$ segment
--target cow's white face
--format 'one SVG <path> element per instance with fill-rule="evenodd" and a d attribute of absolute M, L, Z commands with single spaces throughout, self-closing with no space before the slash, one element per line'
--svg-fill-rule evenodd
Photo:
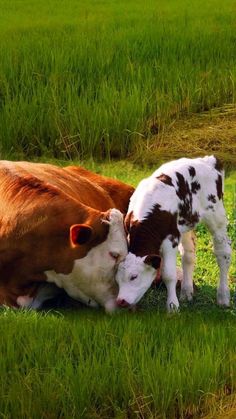
<path fill-rule="evenodd" d="M 57 274 L 53 271 L 46 271 L 48 282 L 55 282 L 59 287 L 63 287 L 72 298 L 77 299 L 87 304 L 91 307 L 91 302 L 96 302 L 105 307 L 106 311 L 112 311 L 116 306 L 116 299 L 118 287 L 115 281 L 115 274 L 118 264 L 125 258 L 128 253 L 126 236 L 124 228 L 123 217 L 122 213 L 115 209 L 111 209 L 108 218 L 101 221 L 109 225 L 109 231 L 105 241 L 91 248 L 85 257 L 75 260 L 73 269 L 71 273 L 67 275 L 61 274 Z M 76 234 L 79 233 L 79 240 L 85 242 L 90 233 L 90 227 L 78 225 L 78 231 L 76 226 L 72 229 L 71 233 L 73 241 L 77 237 Z"/>
<path fill-rule="evenodd" d="M 161 259 L 158 255 L 150 255 L 142 257 L 138 257 L 131 253 L 129 253 L 124 261 L 119 264 L 118 270 L 116 276 L 116 280 L 119 287 L 119 291 L 117 299 L 117 305 L 121 307 L 126 307 L 130 305 L 135 305 L 142 297 L 151 285 L 154 280 L 156 276 L 156 269 L 159 268 Z"/>
<path fill-rule="evenodd" d="M 107 246 L 107 252 L 108 258 L 110 257 L 116 265 L 120 262 L 124 260 L 128 253 L 127 242 L 126 235 L 124 227 L 124 222 L 122 213 L 116 209 L 110 209 L 109 220 L 104 221 L 109 224 L 109 233 L 106 241 L 104 246 Z"/>

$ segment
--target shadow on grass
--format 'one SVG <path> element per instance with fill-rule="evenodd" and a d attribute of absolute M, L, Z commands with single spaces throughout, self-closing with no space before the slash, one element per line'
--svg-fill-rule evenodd
<path fill-rule="evenodd" d="M 225 315 L 236 316 L 235 294 L 231 292 L 231 306 L 228 308 L 218 306 L 216 302 L 216 287 L 208 284 L 202 284 L 201 286 L 197 285 L 194 286 L 194 296 L 192 302 L 180 301 L 180 309 L 179 313 L 188 313 L 192 314 L 195 312 L 210 313 L 210 312 L 217 316 L 217 312 L 220 318 Z M 151 312 L 166 313 L 166 304 L 167 294 L 165 285 L 161 282 L 147 292 L 138 305 L 136 312 L 142 313 L 147 312 Z M 63 311 L 65 314 L 71 311 L 75 312 L 80 311 L 96 312 L 103 313 L 103 309 L 98 309 L 90 308 L 68 296 L 64 290 L 62 289 L 56 298 L 46 301 L 40 311 L 42 312 L 55 311 Z M 177 296 L 180 297 L 180 286 L 177 286 Z M 122 310 L 122 312 L 127 312 L 127 310 Z"/>

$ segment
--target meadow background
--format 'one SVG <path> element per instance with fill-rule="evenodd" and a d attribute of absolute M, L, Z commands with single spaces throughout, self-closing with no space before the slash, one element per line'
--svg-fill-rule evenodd
<path fill-rule="evenodd" d="M 162 161 L 184 155 L 195 156 L 214 152 L 225 161 L 227 168 L 225 203 L 229 219 L 229 233 L 234 251 L 230 272 L 232 307 L 226 310 L 218 308 L 215 302 L 218 271 L 209 234 L 202 225 L 197 230 L 197 266 L 195 272 L 196 295 L 192 304 L 182 304 L 180 314 L 170 316 L 165 313 L 166 293 L 164 287 L 150 290 L 141 302 L 137 313 L 123 312 L 115 316 L 107 316 L 101 311 L 69 308 L 33 313 L 2 308 L 0 312 L 0 419 L 109 418 L 126 419 L 176 419 L 208 418 L 236 419 L 236 304 L 234 295 L 236 272 L 235 250 L 236 246 L 236 121 L 235 98 L 236 64 L 236 3 L 232 0 L 191 0 L 135 0 L 57 0 L 0 0 L 0 158 L 38 160 L 67 164 L 70 159 L 96 172 L 120 179 L 135 186 Z"/>
<path fill-rule="evenodd" d="M 2 155 L 18 153 L 28 157 L 46 155 L 61 158 L 113 157 L 120 158 L 140 153 L 154 143 L 154 149 L 160 146 L 163 132 L 178 118 L 195 113 L 222 108 L 227 113 L 235 110 L 236 54 L 235 20 L 236 6 L 234 0 L 192 0 L 146 0 L 113 1 L 105 0 L 0 0 L 1 19 L 0 24 L 0 139 Z M 217 150 L 225 158 L 232 160 L 235 149 L 235 142 L 224 152 L 225 142 L 223 138 Z M 184 150 L 192 155 L 195 150 L 190 139 L 183 138 Z M 214 151 L 214 144 L 202 144 L 197 146 L 198 152 Z M 175 135 L 173 131 L 172 138 L 168 138 L 168 146 L 175 146 Z"/>

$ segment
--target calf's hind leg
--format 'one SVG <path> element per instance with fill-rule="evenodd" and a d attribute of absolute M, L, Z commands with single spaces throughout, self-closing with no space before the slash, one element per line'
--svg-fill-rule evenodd
<path fill-rule="evenodd" d="M 183 279 L 181 285 L 181 294 L 180 296 L 181 300 L 186 300 L 191 301 L 193 296 L 193 275 L 195 260 L 195 235 L 193 231 L 188 231 L 190 232 L 183 233 L 179 247 L 179 250 L 181 254 L 182 258 Z"/>
<path fill-rule="evenodd" d="M 220 201 L 217 206 L 214 214 L 211 214 L 211 217 L 204 218 L 204 220 L 210 231 L 213 237 L 214 251 L 220 271 L 220 278 L 217 291 L 217 304 L 224 306 L 230 306 L 230 293 L 228 285 L 228 280 L 227 276 L 231 260 L 231 250 L 230 241 L 227 234 L 227 220 L 224 207 L 222 201 Z"/>

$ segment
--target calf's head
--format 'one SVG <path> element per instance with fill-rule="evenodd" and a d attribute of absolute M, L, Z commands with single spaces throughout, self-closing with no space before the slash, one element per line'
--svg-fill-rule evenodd
<path fill-rule="evenodd" d="M 119 287 L 119 291 L 117 299 L 117 305 L 121 307 L 127 307 L 131 305 L 135 305 L 142 297 L 151 285 L 155 278 L 157 273 L 156 270 L 160 267 L 161 259 L 159 255 L 149 255 L 142 257 L 136 256 L 129 252 L 124 261 L 119 264 L 116 276 L 116 280 Z"/>

